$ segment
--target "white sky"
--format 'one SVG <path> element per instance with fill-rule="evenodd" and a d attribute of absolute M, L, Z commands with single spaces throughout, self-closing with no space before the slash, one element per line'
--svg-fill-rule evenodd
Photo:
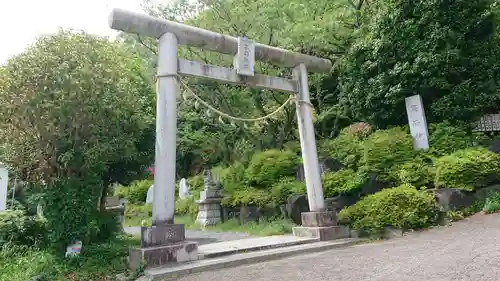
<path fill-rule="evenodd" d="M 117 33 L 108 27 L 108 15 L 113 8 L 123 8 L 131 11 L 142 12 L 140 4 L 142 0 L 0 0 L 0 65 L 4 63 L 8 58 L 21 52 L 30 44 L 35 41 L 38 36 L 57 32 L 59 27 L 83 30 L 93 34 L 108 36 L 112 36 Z"/>

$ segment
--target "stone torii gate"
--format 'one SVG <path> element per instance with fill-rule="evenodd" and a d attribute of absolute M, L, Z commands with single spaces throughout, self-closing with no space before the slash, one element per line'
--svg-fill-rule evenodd
<path fill-rule="evenodd" d="M 244 85 L 249 87 L 262 88 L 297 94 L 297 114 L 307 193 L 310 212 L 302 213 L 302 226 L 294 228 L 294 234 L 298 236 L 318 237 L 323 241 L 342 237 L 345 232 L 336 224 L 335 213 L 326 211 L 321 182 L 314 129 L 311 113 L 308 83 L 308 72 L 328 72 L 332 66 L 331 61 L 253 42 L 246 39 L 229 36 L 194 27 L 141 14 L 116 9 L 110 14 L 109 23 L 111 28 L 130 33 L 157 38 L 159 51 L 157 75 L 158 79 L 157 96 L 155 163 L 153 215 L 153 226 L 141 228 L 141 249 L 131 249 L 130 256 L 131 267 L 135 267 L 144 258 L 147 262 L 147 266 L 152 267 L 171 262 L 179 262 L 197 259 L 197 244 L 185 241 L 184 225 L 174 224 L 176 148 L 177 121 L 176 116 L 176 99 L 179 93 L 178 76 L 186 76 L 206 78 L 226 83 Z M 216 66 L 177 58 L 179 44 L 197 47 L 202 49 L 235 56 L 235 69 Z M 293 69 L 293 79 L 274 77 L 254 73 L 254 59 Z"/>

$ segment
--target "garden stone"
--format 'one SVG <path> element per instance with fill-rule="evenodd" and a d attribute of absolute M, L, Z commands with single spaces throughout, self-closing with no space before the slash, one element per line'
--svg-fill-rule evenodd
<path fill-rule="evenodd" d="M 242 206 L 240 209 L 240 223 L 243 224 L 250 222 L 256 222 L 259 220 L 260 216 L 259 208 L 255 206 Z"/>
<path fill-rule="evenodd" d="M 334 158 L 328 157 L 330 158 L 324 158 L 320 160 L 319 159 L 319 163 L 320 173 L 322 174 L 326 172 L 335 172 L 341 170 L 343 167 L 342 163 L 338 160 Z M 303 164 L 301 164 L 297 166 L 296 171 L 296 178 L 299 180 L 304 181 L 305 179 L 304 167 Z"/>
<path fill-rule="evenodd" d="M 490 193 L 494 193 L 496 192 L 500 193 L 500 185 L 496 184 L 498 185 L 493 185 L 479 189 L 474 193 L 474 198 L 477 200 L 484 200 L 488 197 Z"/>
<path fill-rule="evenodd" d="M 437 189 L 431 190 L 434 194 L 437 202 L 441 210 L 445 212 L 463 208 L 469 206 L 473 204 L 475 200 L 473 196 L 468 192 L 462 190 L 449 188 L 444 188 L 442 189 Z"/>
<path fill-rule="evenodd" d="M 489 151 L 499 154 L 500 152 L 500 139 L 494 139 L 490 144 L 488 148 Z"/>
<path fill-rule="evenodd" d="M 188 183 L 186 179 L 184 178 L 183 177 L 180 181 L 179 186 L 179 199 L 183 200 L 184 199 L 191 195 L 190 192 Z"/>
<path fill-rule="evenodd" d="M 362 185 L 360 195 L 363 196 L 370 195 L 382 190 L 383 188 L 388 186 L 387 184 L 377 179 L 377 175 L 373 173 L 369 173 L 367 181 Z"/>
<path fill-rule="evenodd" d="M 293 195 L 288 198 L 287 203 L 287 212 L 289 216 L 295 224 L 300 225 L 301 225 L 302 221 L 301 213 L 305 212 L 309 212 L 309 206 L 306 195 Z"/>
<path fill-rule="evenodd" d="M 355 204 L 358 200 L 359 199 L 357 196 L 351 195 L 341 195 L 334 197 L 325 199 L 325 205 L 328 211 L 329 210 L 338 212 L 344 208 Z"/>
<path fill-rule="evenodd" d="M 385 226 L 387 227 L 384 227 L 383 238 L 385 239 L 389 239 L 403 236 L 403 230 L 394 228 L 389 226 Z"/>

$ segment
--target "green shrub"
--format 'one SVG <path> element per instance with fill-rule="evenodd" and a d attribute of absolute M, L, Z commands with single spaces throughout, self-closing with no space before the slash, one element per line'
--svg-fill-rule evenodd
<path fill-rule="evenodd" d="M 457 188 L 471 191 L 477 188 L 483 187 L 497 180 L 500 175 L 500 155 L 491 152 L 484 148 L 471 148 L 457 151 L 449 155 L 438 158 L 435 163 L 436 169 L 435 186 L 439 188 Z"/>
<path fill-rule="evenodd" d="M 202 191 L 204 188 L 204 182 L 203 175 L 197 175 L 187 179 L 187 180 L 191 193 L 199 196 L 199 191 Z"/>
<path fill-rule="evenodd" d="M 276 206 L 286 203 L 287 199 L 292 195 L 301 194 L 306 194 L 306 187 L 304 182 L 300 181 L 295 178 L 291 177 L 287 177 L 282 179 L 278 182 L 272 185 L 271 190 L 271 203 Z"/>
<path fill-rule="evenodd" d="M 269 187 L 283 177 L 293 176 L 296 168 L 300 161 L 299 157 L 294 153 L 290 151 L 278 150 L 273 149 L 254 154 L 246 171 L 246 176 L 250 183 L 258 187 Z"/>
<path fill-rule="evenodd" d="M 116 237 L 117 234 L 121 231 L 121 227 L 120 223 L 118 219 L 118 214 L 110 211 L 97 211 L 88 226 L 90 234 L 90 241 L 95 242 L 103 242 L 107 241 L 112 238 Z"/>
<path fill-rule="evenodd" d="M 420 192 L 410 185 L 401 185 L 401 186 L 389 189 L 385 189 L 374 194 L 365 197 L 352 206 L 343 209 L 339 214 L 339 218 L 348 222 L 355 229 L 361 229 L 371 231 L 377 231 L 386 226 L 390 226 L 401 229 L 416 229 L 428 226 L 433 223 L 436 218 L 438 211 L 434 198 L 431 194 Z"/>
<path fill-rule="evenodd" d="M 360 122 L 349 125 L 340 131 L 340 135 L 345 135 L 354 136 L 360 139 L 361 140 L 367 137 L 372 133 L 373 129 L 368 123 Z"/>
<path fill-rule="evenodd" d="M 397 127 L 385 130 L 379 130 L 370 135 L 363 143 L 363 157 L 361 161 L 363 167 L 362 171 L 376 173 L 381 180 L 395 181 L 395 179 L 391 178 L 391 171 L 395 167 L 411 160 L 415 157 L 416 153 L 413 148 L 412 138 L 407 129 L 403 127 Z"/>
<path fill-rule="evenodd" d="M 339 195 L 352 195 L 358 193 L 363 185 L 367 180 L 367 175 L 363 173 L 357 173 L 353 170 L 349 169 L 343 169 L 336 172 L 328 172 L 322 175 L 322 179 L 323 187 L 325 198 L 338 196 Z"/>
<path fill-rule="evenodd" d="M 125 221 L 126 221 L 128 225 L 140 225 L 141 221 L 152 217 L 152 204 L 135 205 L 131 204 L 127 204 L 125 210 Z"/>
<path fill-rule="evenodd" d="M 147 194 L 149 187 L 153 184 L 153 180 L 140 180 L 132 182 L 128 189 L 128 191 L 126 197 L 125 197 L 129 203 L 136 204 L 145 203 L 146 201 Z"/>
<path fill-rule="evenodd" d="M 483 208 L 483 211 L 488 214 L 498 212 L 500 209 L 500 193 L 496 192 L 491 194 L 486 198 L 486 201 Z"/>
<path fill-rule="evenodd" d="M 246 170 L 245 166 L 241 162 L 236 162 L 228 167 L 219 171 L 216 176 L 218 177 L 225 191 L 231 193 L 237 190 L 244 189 L 246 186 L 245 170 Z"/>
<path fill-rule="evenodd" d="M 397 183 L 400 185 L 403 184 L 409 184 L 421 189 L 431 188 L 433 185 L 435 174 L 435 169 L 432 163 L 429 163 L 420 158 L 416 158 L 415 160 L 404 163 L 395 167 L 391 178 L 395 178 Z"/>
<path fill-rule="evenodd" d="M 43 246 L 46 242 L 46 236 L 47 232 L 46 225 L 46 221 L 42 218 L 38 216 L 27 216 L 23 211 L 17 210 L 8 210 L 0 213 L 0 251 L 6 243 L 13 244 L 13 245 L 34 247 Z"/>
<path fill-rule="evenodd" d="M 428 152 L 436 156 L 443 156 L 451 153 L 455 151 L 472 147 L 479 145 L 485 138 L 484 134 L 480 133 L 471 132 L 466 128 L 458 126 L 453 126 L 447 122 L 435 123 L 429 125 L 429 141 L 430 147 Z"/>
<path fill-rule="evenodd" d="M 198 206 L 195 201 L 195 198 L 192 196 L 190 196 L 184 199 L 178 199 L 175 204 L 175 214 L 182 215 L 188 215 L 193 218 L 197 216 L 198 210 Z"/>
<path fill-rule="evenodd" d="M 236 191 L 232 194 L 223 198 L 222 203 L 225 206 L 229 206 L 233 207 L 240 206 L 254 206 L 263 207 L 267 205 L 271 202 L 271 196 L 269 192 L 264 190 L 253 188 L 246 188 L 248 189 L 240 190 Z"/>
<path fill-rule="evenodd" d="M 341 134 L 334 139 L 330 140 L 323 141 L 320 145 L 320 154 L 329 156 L 338 160 L 347 168 L 353 169 L 357 169 L 358 166 L 363 154 L 363 150 L 362 143 L 359 137 L 351 135 L 345 134 Z"/>

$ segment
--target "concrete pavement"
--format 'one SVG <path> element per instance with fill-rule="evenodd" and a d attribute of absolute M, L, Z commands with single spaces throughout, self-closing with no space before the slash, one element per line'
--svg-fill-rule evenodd
<path fill-rule="evenodd" d="M 478 215 L 454 224 L 448 227 L 442 227 L 410 234 L 407 236 L 387 241 L 348 247 L 324 252 L 292 257 L 284 259 L 196 274 L 178 278 L 177 281 L 270 281 L 369 281 L 486 281 L 493 281 L 500 280 L 500 214 Z"/>

